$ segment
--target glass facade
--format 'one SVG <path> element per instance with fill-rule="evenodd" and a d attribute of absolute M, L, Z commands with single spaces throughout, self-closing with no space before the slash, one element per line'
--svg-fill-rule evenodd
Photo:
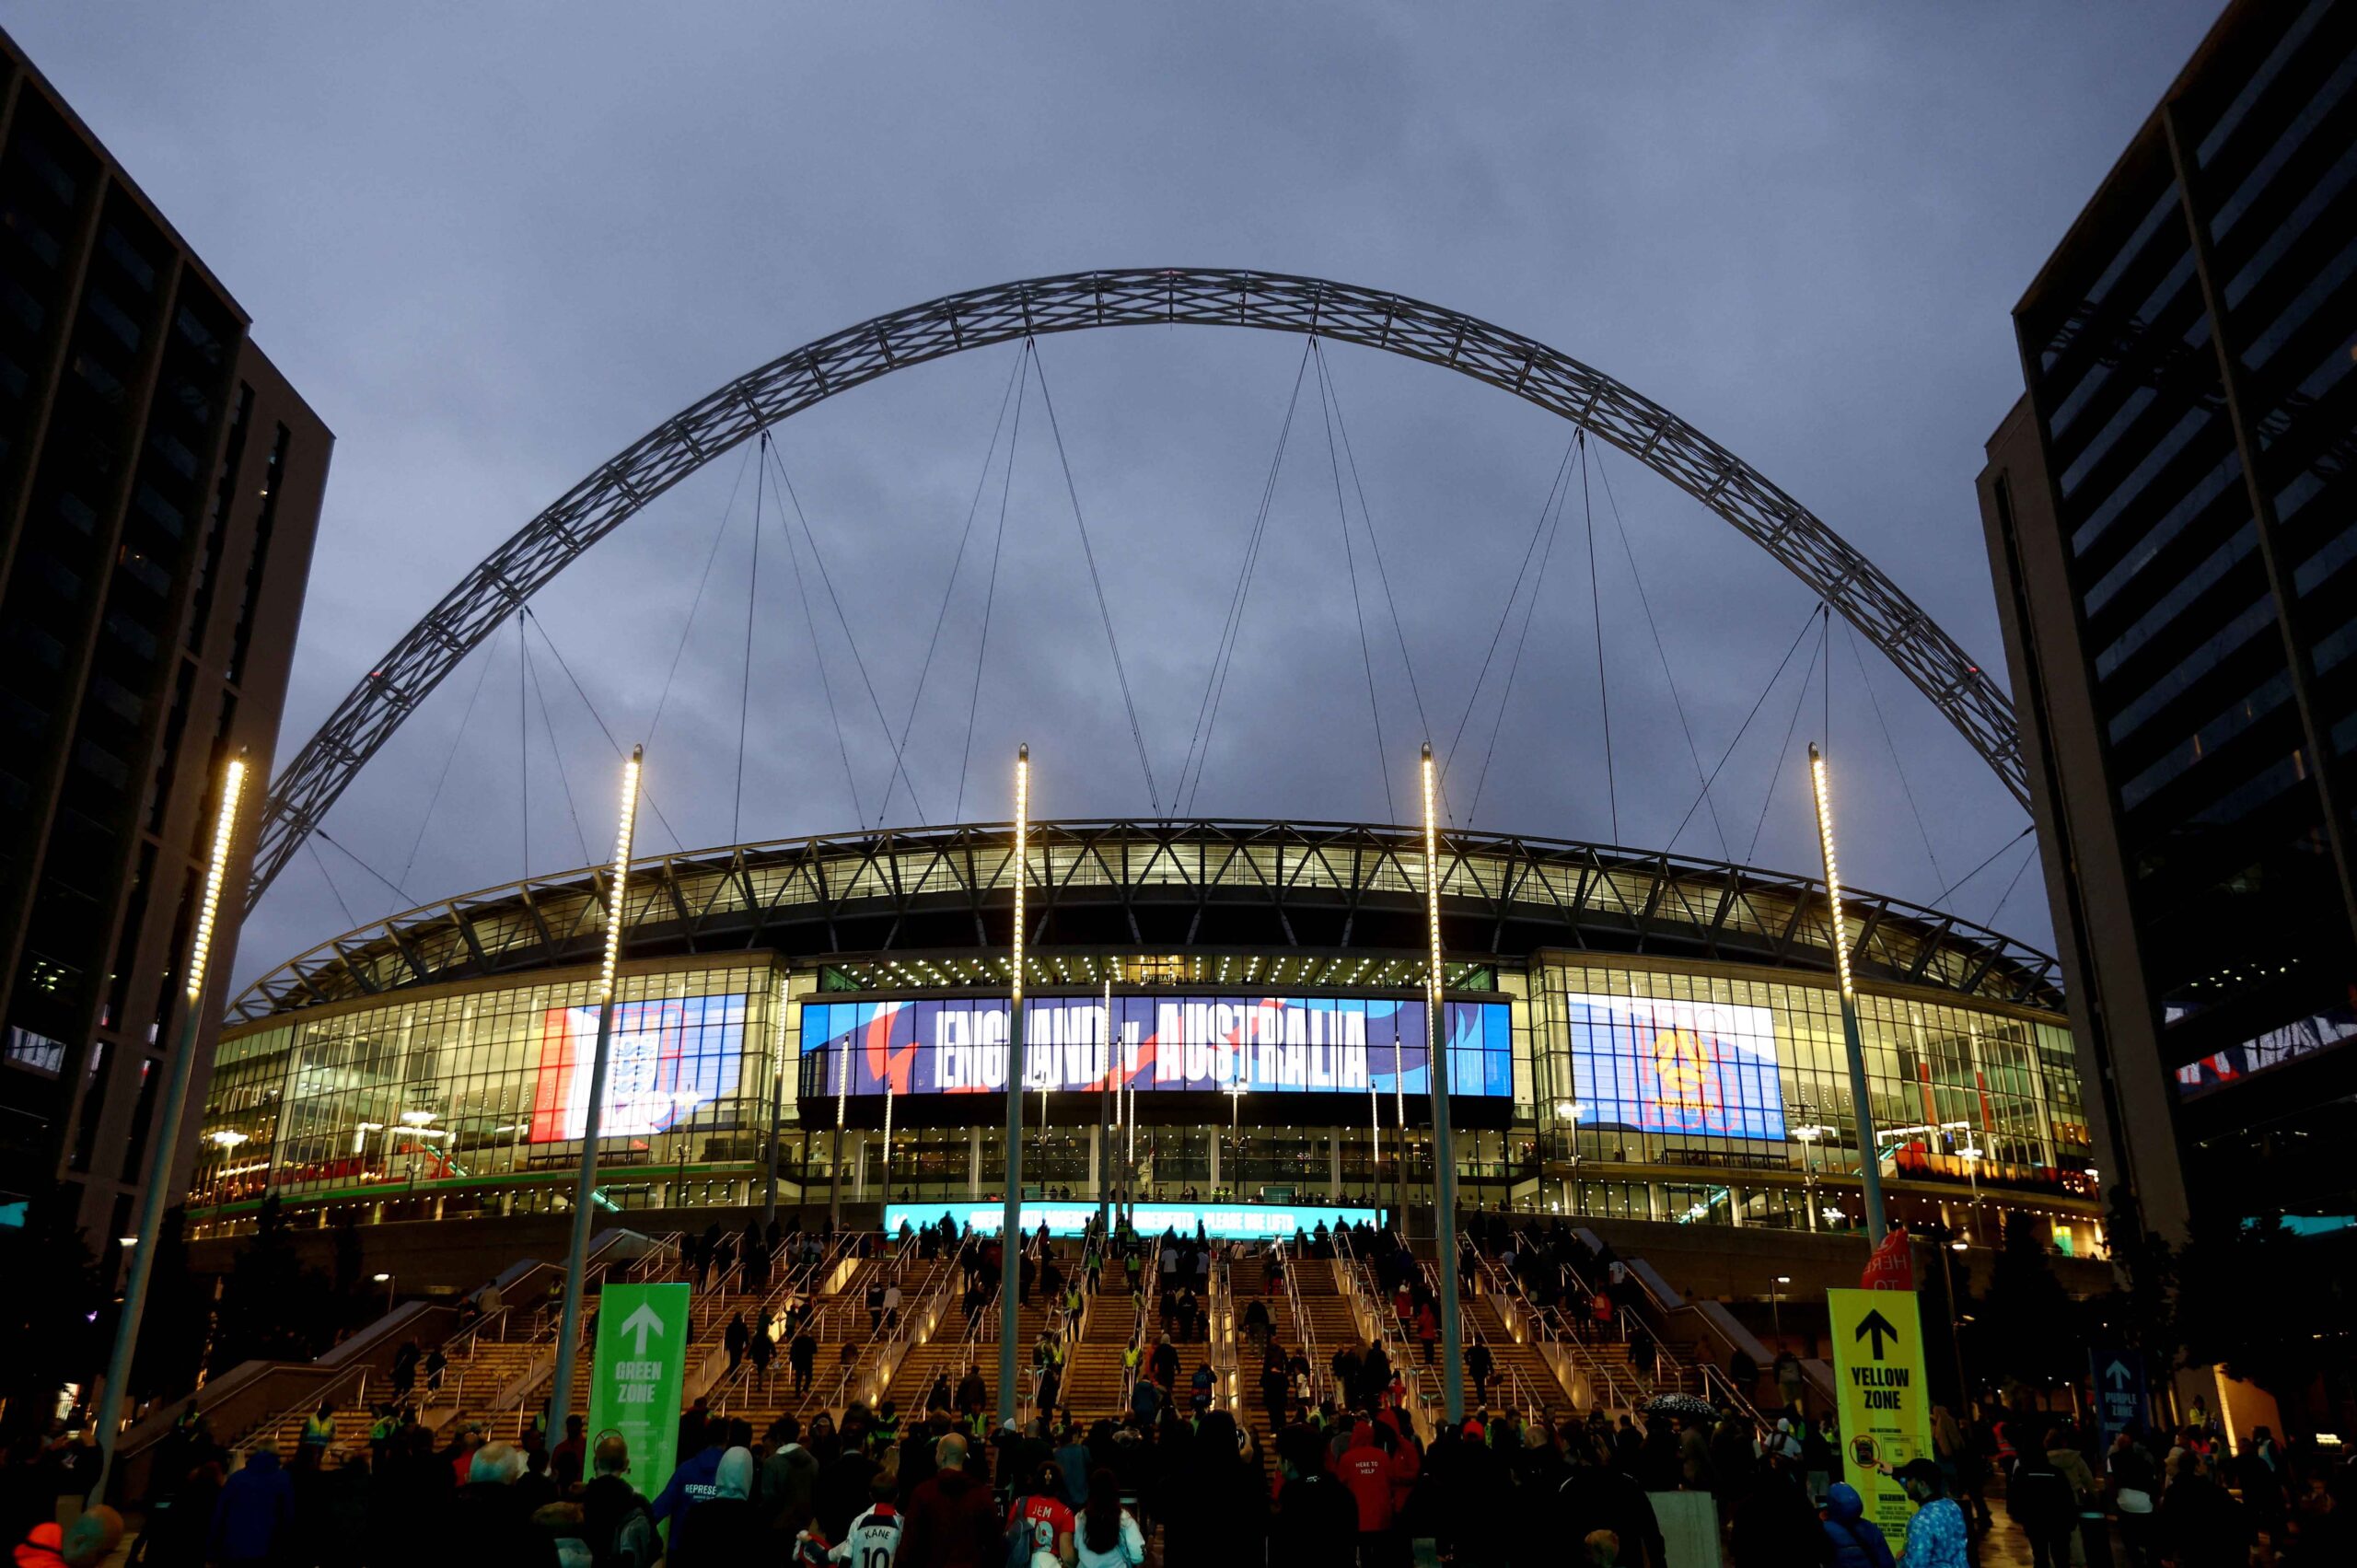
<path fill-rule="evenodd" d="M 1545 1166 L 1564 1187 L 1542 1196 L 1573 1213 L 1822 1228 L 1855 1223 L 1858 1142 L 1838 993 L 1831 986 L 1758 974 L 1562 961 L 1541 956 L 1533 1007 L 1541 1014 L 1539 1141 Z M 1981 1185 L 2064 1199 L 2093 1200 L 2090 1138 L 2067 1022 L 2060 1017 L 1895 994 L 1860 993 L 1857 1003 L 1867 1083 L 1885 1178 L 1934 1197 L 1946 1186 L 1975 1193 Z M 1730 1173 L 1717 1181 L 1681 1183 L 1664 1175 L 1700 1168 Z"/>
<path fill-rule="evenodd" d="M 1656 966 L 1539 953 L 1526 967 L 1497 966 L 1495 1000 L 1451 1003 L 1481 1023 L 1461 1075 L 1462 1105 L 1492 1101 L 1495 1119 L 1455 1140 L 1465 1206 L 1822 1230 L 1858 1223 L 1856 1137 L 1836 993 L 1805 977 L 1723 966 Z M 202 1228 L 235 1227 L 266 1192 L 304 1206 L 387 1220 L 544 1212 L 570 1202 L 598 1016 L 586 978 L 433 992 L 246 1027 L 224 1042 L 205 1110 L 193 1197 Z M 601 1120 L 602 1194 L 615 1209 L 758 1202 L 766 1171 L 772 1086 L 784 1082 L 778 1160 L 784 1202 L 826 1202 L 840 1186 L 845 1203 L 983 1200 L 1002 1194 L 1006 1162 L 995 1094 L 986 1114 L 943 1113 L 957 1091 L 900 1075 L 893 1020 L 990 1009 L 989 998 L 846 999 L 822 989 L 823 969 L 705 961 L 624 976 Z M 2065 1022 L 2056 1015 L 1919 994 L 1862 994 L 1862 1031 L 1886 1175 L 1900 1216 L 1980 1227 L 1948 1212 L 1968 1198 L 2042 1208 L 2078 1225 L 2075 1246 L 2095 1243 L 2088 1138 Z M 1097 1146 L 1096 1079 L 1062 1080 L 1027 1109 L 1026 1185 L 1053 1197 L 1091 1197 L 1122 1156 L 1133 1156 L 1142 1200 L 1431 1202 L 1433 1146 L 1422 1085 L 1364 1094 L 1343 1125 L 1304 1125 L 1290 1105 L 1335 1118 L 1334 1097 L 1301 1099 L 1281 1069 L 1267 1086 L 1249 1080 L 1213 1111 L 1161 1109 L 1148 1093 L 1108 1155 Z M 900 1125 L 804 1125 L 795 1100 L 827 1103 L 834 1089 L 823 1068 L 865 1026 L 895 1085 Z M 1116 997 L 1118 1014 L 1141 1024 L 1217 1002 L 1173 991 Z M 1325 1010 L 1400 1009 L 1399 998 L 1299 998 Z M 1034 1005 L 1081 1014 L 1092 999 L 1046 997 Z"/>
<path fill-rule="evenodd" d="M 430 1194 L 511 1212 L 518 1189 L 549 1200 L 579 1162 L 598 1010 L 587 977 L 354 1007 L 238 1031 L 222 1040 L 208 1091 L 191 1197 L 205 1208 L 242 1205 L 273 1191 L 291 1201 L 371 1200 Z M 779 972 L 766 961 L 621 976 L 601 1124 L 601 1166 L 615 1180 L 607 1191 L 668 1202 L 644 1190 L 658 1176 L 679 1185 L 758 1159 L 781 1050 Z"/>

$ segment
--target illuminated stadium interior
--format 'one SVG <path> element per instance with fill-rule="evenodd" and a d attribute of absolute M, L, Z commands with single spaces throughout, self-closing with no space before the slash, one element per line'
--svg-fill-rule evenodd
<path fill-rule="evenodd" d="M 1033 823 L 1028 848 L 1027 1120 L 1026 1183 L 1086 1200 L 1129 1166 L 1135 1198 L 1271 1203 L 1431 1202 L 1428 1082 L 1422 977 L 1422 838 L 1411 830 L 1344 824 L 1104 821 Z M 1802 1230 L 1846 1230 L 1861 1223 L 1857 1154 L 1822 884 L 1705 860 L 1507 835 L 1440 834 L 1447 1063 L 1464 1206 Z M 758 1204 L 774 1168 L 782 1209 L 987 1201 L 1000 1193 L 1014 834 L 1000 824 L 795 840 L 638 860 L 629 874 L 620 1001 L 600 1137 L 601 1201 L 617 1211 Z M 424 1221 L 563 1211 L 584 1124 L 605 872 L 545 877 L 421 908 L 331 941 L 263 976 L 235 1004 L 207 1092 L 191 1202 L 198 1234 L 235 1232 L 268 1195 L 320 1220 Z M 1990 1240 L 2003 1212 L 2034 1214 L 2060 1249 L 2090 1256 L 2102 1248 L 2085 1116 L 2053 960 L 1947 914 L 1843 889 L 1884 1183 L 1896 1215 Z"/>

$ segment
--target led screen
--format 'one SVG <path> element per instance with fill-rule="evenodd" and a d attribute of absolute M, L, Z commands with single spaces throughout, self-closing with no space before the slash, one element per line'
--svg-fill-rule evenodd
<path fill-rule="evenodd" d="M 653 1135 L 687 1120 L 696 1109 L 735 1090 L 738 1080 L 748 998 L 741 993 L 618 1004 L 609 1051 L 608 1077 L 600 1116 L 599 1139 Z M 549 1008 L 543 1015 L 528 1140 L 534 1143 L 578 1140 L 584 1133 L 598 1028 L 597 1006 Z"/>
<path fill-rule="evenodd" d="M 1786 1135 L 1771 1012 L 1768 1007 L 1576 993 L 1567 998 L 1573 1064 L 1582 1126 L 1780 1141 Z"/>
<path fill-rule="evenodd" d="M 1430 1093 L 1424 1003 L 1414 1000 L 1247 996 L 1115 997 L 1111 1031 L 1114 1082 L 1142 1090 L 1349 1093 Z M 803 1075 L 806 1094 L 913 1094 L 1003 1092 L 1005 1085 L 1009 1011 L 1004 997 L 804 1004 L 801 1034 L 805 1056 L 819 1058 Z M 1026 999 L 1026 1089 L 1078 1090 L 1103 1087 L 1109 1069 L 1108 1015 L 1098 998 Z M 1506 1003 L 1448 1002 L 1443 1005 L 1452 1095 L 1511 1098 L 1513 1088 L 1510 1008 Z"/>
<path fill-rule="evenodd" d="M 1376 1209 L 1329 1204 L 1208 1204 L 1140 1202 L 1132 1206 L 1135 1229 L 1142 1235 L 1158 1235 L 1168 1229 L 1191 1237 L 1200 1222 L 1206 1237 L 1229 1239 L 1289 1238 L 1297 1231 L 1310 1233 L 1322 1222 L 1331 1230 L 1341 1225 L 1380 1225 L 1380 1216 Z M 997 1234 L 1004 1221 L 1003 1204 L 997 1202 L 888 1203 L 883 1226 L 894 1233 L 904 1220 L 913 1227 L 937 1225 L 945 1213 L 961 1228 L 970 1226 L 977 1234 Z M 1021 1227 L 1033 1233 L 1044 1220 L 1052 1235 L 1079 1236 L 1097 1219 L 1097 1208 L 1093 1202 L 1044 1202 L 1031 1199 L 1021 1205 Z"/>

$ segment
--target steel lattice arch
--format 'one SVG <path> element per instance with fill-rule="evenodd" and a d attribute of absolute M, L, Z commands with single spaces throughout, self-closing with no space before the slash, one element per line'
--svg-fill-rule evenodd
<path fill-rule="evenodd" d="M 1968 740 L 2017 800 L 2027 805 L 2026 772 L 2011 703 L 1985 671 L 1874 563 L 1758 470 L 1674 413 L 1600 372 L 1538 341 L 1456 311 L 1392 294 L 1319 279 L 1225 269 L 1148 269 L 1086 273 L 1015 282 L 950 296 L 869 319 L 795 349 L 697 401 L 599 466 L 469 571 L 355 685 L 272 784 L 246 897 L 249 912 L 366 761 L 458 663 L 578 555 L 684 478 L 762 430 L 821 401 L 901 368 L 1038 334 L 1143 324 L 1216 325 L 1310 334 L 1438 365 L 1507 390 L 1619 447 L 1699 500 L 1751 539 L 1875 644 Z"/>
<path fill-rule="evenodd" d="M 1053 984 L 1056 957 L 1102 949 L 1315 954 L 1413 958 L 1422 941 L 1422 841 L 1415 829 L 1223 819 L 1050 821 L 1032 825 L 1027 879 L 1041 983 Z M 630 869 L 622 917 L 633 958 L 767 951 L 796 960 L 964 952 L 1003 964 L 1011 934 L 1015 869 L 1012 825 L 986 824 L 809 837 L 644 858 Z M 1443 923 L 1451 959 L 1474 962 L 1555 949 L 1831 973 L 1829 909 L 1823 883 L 1715 861 L 1566 841 L 1450 830 L 1440 834 Z M 595 964 L 604 935 L 610 871 L 594 866 L 499 887 L 424 906 L 329 941 L 262 975 L 231 1005 L 232 1023 L 245 1023 L 431 986 Z M 2061 1015 L 2064 1002 L 2055 960 L 1999 934 L 1933 910 L 1844 887 L 1853 959 L 1861 979 Z"/>

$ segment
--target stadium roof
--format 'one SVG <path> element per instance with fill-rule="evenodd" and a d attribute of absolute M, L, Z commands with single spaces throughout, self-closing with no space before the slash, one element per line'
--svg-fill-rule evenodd
<path fill-rule="evenodd" d="M 1422 831 L 1411 828 L 1312 822 L 1110 819 L 1037 822 L 1030 826 L 1031 941 L 1044 965 L 1062 948 L 1413 952 L 1423 945 Z M 627 882 L 628 958 L 752 951 L 811 957 L 1005 948 L 1012 909 L 1012 824 L 993 823 L 819 836 L 659 855 L 634 861 Z M 1443 938 L 1452 956 L 1516 957 L 1544 947 L 1778 967 L 1829 974 L 1833 968 L 1823 883 L 1716 861 L 1521 835 L 1450 830 L 1441 833 Z M 411 910 L 329 940 L 261 976 L 229 1005 L 231 1025 L 424 985 L 516 975 L 597 961 L 604 928 L 607 869 L 594 866 L 496 887 Z M 2060 1014 L 2064 1005 L 2053 958 L 1947 913 L 1844 886 L 1855 971 L 1863 982 L 1917 986 Z"/>

